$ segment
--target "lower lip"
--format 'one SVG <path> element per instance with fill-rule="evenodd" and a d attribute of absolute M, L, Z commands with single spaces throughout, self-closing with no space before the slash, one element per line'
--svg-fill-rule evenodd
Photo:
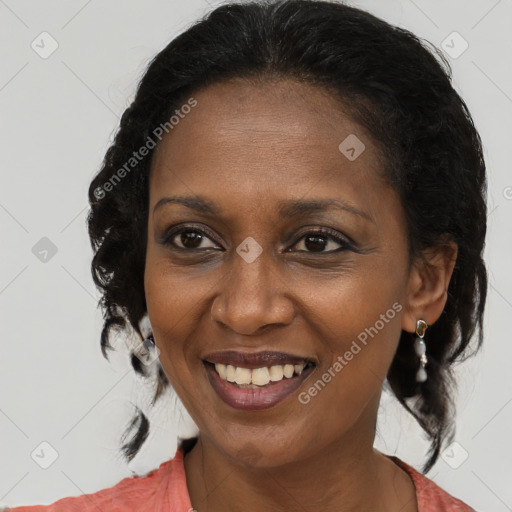
<path fill-rule="evenodd" d="M 262 410 L 272 407 L 282 401 L 298 389 L 313 371 L 316 366 L 307 367 L 300 375 L 289 378 L 284 378 L 280 381 L 272 383 L 260 389 L 248 388 L 240 388 L 233 384 L 221 378 L 212 364 L 204 363 L 209 381 L 211 385 L 219 397 L 226 403 L 235 409 L 246 410 Z"/>

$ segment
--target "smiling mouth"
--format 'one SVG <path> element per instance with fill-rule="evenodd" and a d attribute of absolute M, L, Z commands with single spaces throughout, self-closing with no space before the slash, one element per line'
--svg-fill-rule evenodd
<path fill-rule="evenodd" d="M 278 365 L 267 367 L 251 368 L 237 367 L 220 363 L 214 363 L 204 360 L 203 361 L 209 383 L 218 397 L 231 408 L 246 411 L 258 411 L 271 408 L 284 401 L 298 390 L 315 370 L 316 366 L 313 362 L 304 361 L 301 363 Z"/>
<path fill-rule="evenodd" d="M 241 389 L 259 389 L 271 386 L 288 379 L 292 379 L 297 377 L 315 366 L 313 362 L 307 361 L 297 364 L 290 364 L 267 366 L 252 369 L 230 365 L 219 363 L 212 363 L 208 361 L 204 361 L 204 363 L 215 370 L 221 380 L 228 382 Z"/>

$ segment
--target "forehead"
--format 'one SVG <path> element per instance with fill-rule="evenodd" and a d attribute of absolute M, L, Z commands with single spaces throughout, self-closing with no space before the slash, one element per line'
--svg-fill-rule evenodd
<path fill-rule="evenodd" d="M 153 159 L 150 186 L 150 194 L 153 205 L 162 193 L 198 194 L 216 198 L 224 204 L 231 202 L 238 209 L 242 201 L 248 207 L 270 201 L 270 197 L 341 196 L 347 200 L 371 204 L 383 186 L 378 177 L 383 172 L 383 159 L 366 130 L 350 118 L 344 105 L 325 89 L 292 80 L 256 83 L 238 79 L 208 87 L 192 95 L 198 103 L 188 114 L 184 115 L 159 144 Z"/>

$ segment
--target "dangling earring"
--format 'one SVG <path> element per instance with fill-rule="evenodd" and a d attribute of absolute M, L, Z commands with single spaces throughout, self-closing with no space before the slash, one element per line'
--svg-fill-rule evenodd
<path fill-rule="evenodd" d="M 415 330 L 417 336 L 414 342 L 414 348 L 416 353 L 419 357 L 421 366 L 417 372 L 416 377 L 416 381 L 420 383 L 427 381 L 427 373 L 425 369 L 427 362 L 426 349 L 426 345 L 424 339 L 425 332 L 428 327 L 427 323 L 423 320 L 418 320 L 416 324 L 416 332 Z"/>
<path fill-rule="evenodd" d="M 151 334 L 147 336 L 143 343 L 143 344 L 147 351 L 154 349 L 155 345 L 155 341 L 152 332 Z"/>

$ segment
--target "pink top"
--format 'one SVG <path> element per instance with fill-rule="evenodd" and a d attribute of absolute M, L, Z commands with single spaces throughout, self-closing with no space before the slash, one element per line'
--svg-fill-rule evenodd
<path fill-rule="evenodd" d="M 161 463 L 158 469 L 154 469 L 144 476 L 138 476 L 126 477 L 113 487 L 90 494 L 64 498 L 50 505 L 42 505 L 24 506 L 4 509 L 4 512 L 94 512 L 100 510 L 106 512 L 193 512 L 187 487 L 184 465 L 184 447 L 179 445 L 174 458 Z M 472 508 L 461 501 L 449 495 L 432 481 L 396 457 L 389 457 L 393 462 L 398 465 L 409 474 L 416 488 L 419 512 L 476 512 Z"/>

